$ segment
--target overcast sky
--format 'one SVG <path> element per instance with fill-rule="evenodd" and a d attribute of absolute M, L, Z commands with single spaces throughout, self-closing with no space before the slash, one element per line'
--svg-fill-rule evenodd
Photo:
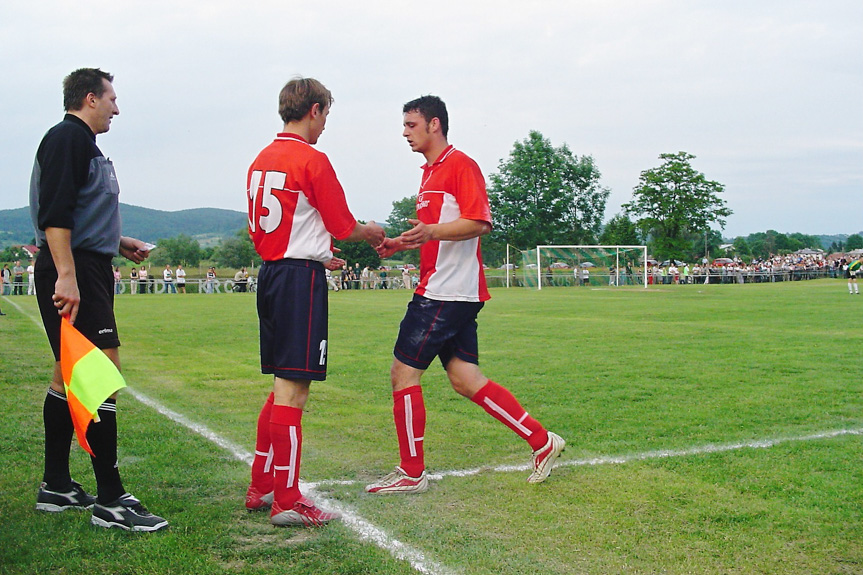
<path fill-rule="evenodd" d="M 448 103 L 451 143 L 475 158 L 488 176 L 518 141 L 537 129 L 556 146 L 566 143 L 576 155 L 592 155 L 611 194 L 604 217 L 608 220 L 628 201 L 642 171 L 660 165 L 659 154 L 685 151 L 695 155 L 694 168 L 725 186 L 724 198 L 733 212 L 722 235 L 732 237 L 770 229 L 811 234 L 854 233 L 863 230 L 863 3 L 859 0 L 571 1 L 328 1 L 324 2 L 212 0 L 192 3 L 170 0 L 69 2 L 4 0 L 0 9 L 0 87 L 0 209 L 24 207 L 35 151 L 44 132 L 62 118 L 61 78 L 77 67 L 99 67 L 114 74 L 120 114 L 97 143 L 118 169 L 122 202 L 167 211 L 207 206 L 245 211 L 245 177 L 250 162 L 282 127 L 277 112 L 277 91 L 295 74 L 319 78 L 336 98 L 318 148 L 329 155 L 358 219 L 386 220 L 394 201 L 417 193 L 422 157 L 411 152 L 401 135 L 401 104 L 422 94 L 438 94 Z"/>

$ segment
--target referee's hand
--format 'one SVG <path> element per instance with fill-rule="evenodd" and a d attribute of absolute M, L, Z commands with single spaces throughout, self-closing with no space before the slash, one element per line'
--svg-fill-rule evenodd
<path fill-rule="evenodd" d="M 59 315 L 68 317 L 71 324 L 75 324 L 80 302 L 80 293 L 78 287 L 76 277 L 69 278 L 59 277 L 55 284 L 55 292 L 52 297 L 54 304 L 58 311 Z"/>

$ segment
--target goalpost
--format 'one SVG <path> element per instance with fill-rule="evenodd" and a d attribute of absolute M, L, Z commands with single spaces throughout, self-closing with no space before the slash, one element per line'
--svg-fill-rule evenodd
<path fill-rule="evenodd" d="M 525 287 L 535 287 L 541 290 L 544 286 L 597 286 L 601 285 L 613 287 L 625 285 L 642 285 L 647 288 L 647 246 L 640 245 L 541 245 L 532 250 L 522 251 L 522 268 Z"/>

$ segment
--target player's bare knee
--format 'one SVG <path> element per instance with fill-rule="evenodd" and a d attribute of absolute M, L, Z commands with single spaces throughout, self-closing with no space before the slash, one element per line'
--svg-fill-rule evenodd
<path fill-rule="evenodd" d="M 397 360 L 394 359 L 390 372 L 392 388 L 394 392 L 400 391 L 412 386 L 419 385 L 423 371 L 409 366 Z"/>
<path fill-rule="evenodd" d="M 473 393 L 470 392 L 470 388 L 465 383 L 462 379 L 457 378 L 453 376 L 450 376 L 450 382 L 453 389 L 458 394 L 468 398 L 472 397 Z"/>
<path fill-rule="evenodd" d="M 468 374 L 447 373 L 452 387 L 455 392 L 469 399 L 473 397 L 488 381 L 480 372 Z"/>

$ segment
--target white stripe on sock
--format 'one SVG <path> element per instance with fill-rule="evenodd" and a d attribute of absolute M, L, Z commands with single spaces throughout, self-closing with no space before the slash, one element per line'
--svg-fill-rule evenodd
<path fill-rule="evenodd" d="M 417 453 L 416 444 L 424 440 L 424 436 L 416 437 L 415 434 L 413 424 L 413 414 L 411 394 L 409 394 L 404 396 L 405 416 L 405 422 L 409 449 L 411 457 L 416 457 Z"/>
<path fill-rule="evenodd" d="M 292 487 L 296 485 L 297 479 L 298 456 L 299 446 L 297 431 L 297 426 L 290 426 L 291 457 L 290 462 L 290 468 L 288 476 L 288 487 Z"/>
<path fill-rule="evenodd" d="M 297 475 L 298 443 L 297 426 L 289 426 L 290 444 L 290 448 L 289 465 L 273 465 L 273 469 L 276 471 L 288 471 L 288 477 L 286 483 L 286 487 L 290 488 L 297 485 Z M 256 451 L 256 455 L 258 454 L 265 455 Z"/>
<path fill-rule="evenodd" d="M 519 430 L 527 436 L 531 436 L 531 431 L 520 423 L 529 415 L 525 412 L 521 419 L 517 420 L 489 398 L 486 397 L 482 399 L 492 410 L 499 414 L 505 419 L 514 427 Z"/>
<path fill-rule="evenodd" d="M 264 469 L 264 473 L 270 473 L 272 468 L 274 453 L 273 448 L 271 443 L 269 450 L 266 454 L 266 459 Z"/>

